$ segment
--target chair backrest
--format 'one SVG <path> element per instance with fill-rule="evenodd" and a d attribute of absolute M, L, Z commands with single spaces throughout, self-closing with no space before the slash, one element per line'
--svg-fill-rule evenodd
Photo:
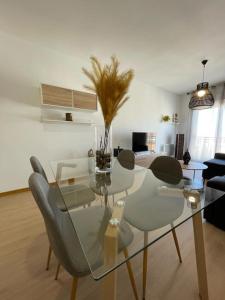
<path fill-rule="evenodd" d="M 55 199 L 52 199 L 52 194 L 51 196 L 52 189 L 50 188 L 48 183 L 42 175 L 37 173 L 33 173 L 29 179 L 29 186 L 36 202 L 39 208 L 44 219 L 45 224 L 50 243 L 54 253 L 60 262 L 67 271 L 73 276 L 75 276 L 81 272 L 75 270 L 80 270 L 86 266 L 87 266 L 87 262 L 77 236 L 68 212 L 63 212 L 59 210 L 55 204 Z"/>
<path fill-rule="evenodd" d="M 166 156 L 159 156 L 153 161 L 149 168 L 150 168 L 155 176 L 161 180 L 172 184 L 178 184 L 183 177 L 183 174 L 181 166 L 178 160 L 172 157 Z"/>
<path fill-rule="evenodd" d="M 40 162 L 37 157 L 33 156 L 31 156 L 30 159 L 30 161 L 33 171 L 40 174 L 44 177 L 47 182 L 48 180 L 46 174 Z"/>
<path fill-rule="evenodd" d="M 129 150 L 121 150 L 123 151 L 119 152 L 118 157 L 117 156 L 119 163 L 120 161 L 121 166 L 125 168 L 130 170 L 134 169 L 135 163 L 135 156 L 133 151 Z"/>

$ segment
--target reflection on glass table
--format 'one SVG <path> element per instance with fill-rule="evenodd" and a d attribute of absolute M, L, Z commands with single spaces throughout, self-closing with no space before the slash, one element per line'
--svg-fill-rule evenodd
<path fill-rule="evenodd" d="M 181 262 L 182 249 L 180 254 L 178 242 L 175 232 L 175 228 L 192 217 L 196 250 L 196 259 L 200 294 L 203 300 L 208 300 L 208 292 L 201 211 L 220 196 L 215 190 L 207 188 L 206 193 L 201 193 L 192 190 L 190 186 L 186 186 L 183 180 L 176 184 L 171 184 L 161 180 L 162 176 L 155 176 L 151 170 L 136 166 L 133 171 L 124 168 L 115 160 L 110 174 L 99 177 L 95 175 L 95 163 L 93 158 L 82 158 L 64 162 L 76 164 L 76 168 L 64 168 L 60 178 L 57 178 L 57 183 L 72 223 L 74 231 L 78 238 L 91 273 L 95 280 L 101 280 L 104 287 L 102 299 L 112 299 L 116 299 L 116 272 L 120 265 L 127 262 L 138 253 L 143 252 L 143 298 L 145 293 L 147 257 L 147 248 L 168 233 L 172 232 L 179 257 Z M 90 221 L 96 217 L 93 209 L 93 215 L 84 213 L 90 209 L 81 207 L 75 210 L 82 210 L 83 218 L 75 218 L 74 209 L 69 208 L 64 190 L 72 182 L 73 186 L 80 183 L 92 189 L 96 196 L 96 200 L 92 202 L 91 207 L 105 206 L 107 213 L 107 218 L 99 219 L 95 227 Z M 98 257 L 101 264 L 93 264 L 93 251 L 98 247 Z M 56 176 L 58 164 L 62 162 L 51 162 L 53 172 Z M 98 240 L 98 245 L 88 243 L 90 239 Z M 114 201 L 109 201 L 110 195 L 114 196 Z M 120 249 L 126 249 L 125 257 Z M 101 204 L 102 196 L 105 201 Z"/>
<path fill-rule="evenodd" d="M 196 172 L 198 171 L 202 171 L 208 168 L 208 166 L 203 163 L 192 161 L 190 161 L 188 165 L 185 165 L 183 161 L 179 161 L 183 170 L 190 171 L 194 172 L 193 173 L 193 176 L 192 181 L 193 179 L 192 188 L 192 189 L 197 190 L 202 190 L 203 188 L 203 179 L 202 177 L 198 177 L 197 179 Z"/>

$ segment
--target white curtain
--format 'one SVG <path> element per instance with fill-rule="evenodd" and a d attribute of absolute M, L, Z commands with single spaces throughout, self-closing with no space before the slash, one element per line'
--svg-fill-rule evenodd
<path fill-rule="evenodd" d="M 214 157 L 215 152 L 225 152 L 225 98 L 224 100 L 225 92 L 225 85 L 224 83 L 217 86 L 213 90 L 213 94 L 215 99 L 215 103 L 213 107 L 209 109 L 201 110 L 195 110 L 192 112 L 191 121 L 189 143 L 189 151 L 193 160 L 204 161 L 210 159 Z"/>

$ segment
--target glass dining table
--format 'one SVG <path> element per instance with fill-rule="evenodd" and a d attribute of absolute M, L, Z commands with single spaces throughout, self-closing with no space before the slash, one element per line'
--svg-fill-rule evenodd
<path fill-rule="evenodd" d="M 117 269 L 123 264 L 127 264 L 136 300 L 138 296 L 131 268 L 130 259 L 141 253 L 143 257 L 143 270 L 142 299 L 145 299 L 146 290 L 148 249 L 153 244 L 166 235 L 172 233 L 180 262 L 182 262 L 181 254 L 175 228 L 192 218 L 193 223 L 193 232 L 195 244 L 196 261 L 198 277 L 199 295 L 202 300 L 208 300 L 208 290 L 205 253 L 202 220 L 202 210 L 221 197 L 223 193 L 207 187 L 203 193 L 191 189 L 191 185 L 186 185 L 185 180 L 171 177 L 167 174 L 161 174 L 139 166 L 135 165 L 134 169 L 130 170 L 123 168 L 117 159 L 113 159 L 111 173 L 96 173 L 95 158 L 80 158 L 67 160 L 55 161 L 50 162 L 56 182 L 61 193 L 65 208 L 71 217 L 71 221 L 88 264 L 92 277 L 96 280 L 102 280 L 102 299 L 116 300 Z M 90 207 L 104 208 L 104 213 L 94 224 L 95 216 L 88 213 Z M 76 210 L 83 210 L 83 218 L 74 219 L 72 211 Z M 84 195 L 87 190 L 96 196 L 88 204 Z M 79 204 L 71 207 L 71 202 L 75 203 Z M 77 193 L 77 189 L 84 192 Z M 78 195 L 83 195 L 81 200 Z M 93 209 L 93 214 L 98 212 Z"/>

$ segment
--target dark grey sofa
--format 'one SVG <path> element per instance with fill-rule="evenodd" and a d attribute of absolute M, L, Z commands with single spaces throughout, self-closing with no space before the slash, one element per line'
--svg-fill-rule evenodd
<path fill-rule="evenodd" d="M 216 201 L 207 207 L 204 211 L 204 218 L 210 223 L 223 230 L 225 230 L 225 176 L 217 176 L 213 178 L 209 180 L 208 179 L 207 186 L 216 190 L 223 191 L 222 196 Z"/>
<path fill-rule="evenodd" d="M 203 173 L 203 178 L 206 179 L 210 179 L 216 176 L 224 176 L 225 174 L 225 153 L 215 153 L 214 159 L 209 160 L 204 162 L 208 167 L 208 169 L 204 170 Z"/>

